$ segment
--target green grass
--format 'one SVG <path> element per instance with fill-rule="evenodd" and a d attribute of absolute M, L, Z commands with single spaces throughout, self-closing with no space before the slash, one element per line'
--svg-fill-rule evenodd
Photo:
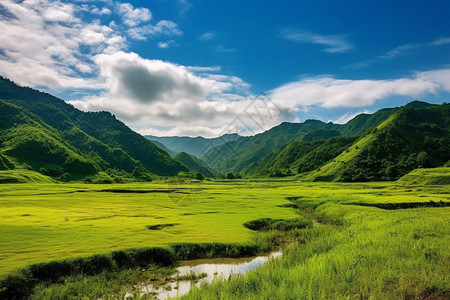
<path fill-rule="evenodd" d="M 0 183 L 50 183 L 55 181 L 50 177 L 46 176 L 34 171 L 21 169 L 15 169 L 13 170 L 0 170 Z"/>
<path fill-rule="evenodd" d="M 322 196 L 301 192 L 305 197 L 293 201 L 301 207 L 310 208 L 314 216 L 323 221 L 317 227 L 291 231 L 298 243 L 284 251 L 283 257 L 243 276 L 234 277 L 227 281 L 217 281 L 211 285 L 205 285 L 200 289 L 195 289 L 184 299 L 450 299 L 450 248 L 449 231 L 450 208 L 423 208 L 388 210 L 370 207 L 343 205 L 346 201 L 339 198 L 346 189 L 334 189 L 332 198 L 329 193 Z M 449 186 L 432 189 L 419 188 L 412 190 L 396 186 L 373 185 L 374 190 L 354 190 L 355 194 L 362 201 L 374 201 L 373 196 L 379 194 L 377 198 L 379 203 L 399 203 L 423 199 L 425 195 L 449 201 Z M 405 201 L 403 194 L 407 194 L 409 199 Z M 398 190 L 399 196 L 390 193 Z M 321 204 L 316 206 L 318 200 Z"/>
<path fill-rule="evenodd" d="M 425 185 L 450 185 L 450 167 L 442 167 L 440 168 L 416 169 L 404 176 L 398 180 L 400 183 L 405 184 L 418 185 L 416 184 Z"/>
<path fill-rule="evenodd" d="M 193 291 L 187 298 L 200 299 L 271 299 L 275 298 L 298 299 L 324 299 L 337 298 L 360 299 L 425 298 L 429 296 L 449 296 L 450 287 L 447 282 L 450 268 L 449 207 L 428 207 L 387 210 L 363 205 L 394 205 L 399 208 L 409 204 L 437 202 L 449 203 L 450 195 L 449 185 L 404 185 L 400 183 L 364 183 L 359 184 L 329 183 L 269 182 L 218 183 L 206 182 L 199 185 L 181 185 L 164 183 L 99 185 L 75 184 L 0 184 L 0 274 L 4 275 L 27 265 L 104 254 L 108 257 L 112 251 L 170 245 L 177 258 L 189 258 L 254 254 L 254 249 L 249 245 L 259 245 L 259 249 L 269 249 L 278 234 L 272 231 L 261 233 L 246 228 L 244 224 L 267 220 L 268 227 L 294 223 L 293 219 L 302 220 L 301 229 L 294 229 L 285 233 L 294 244 L 284 251 L 283 258 L 272 262 L 254 272 Z M 65 285 L 39 285 L 34 296 L 40 298 L 50 295 L 67 298 L 85 295 L 96 298 L 100 295 L 121 295 L 128 283 L 121 281 L 124 270 L 113 276 L 109 273 L 82 278 L 77 275 L 67 278 Z M 111 283 L 120 282 L 121 288 L 107 288 L 107 280 L 112 277 Z M 229 250 L 228 244 L 242 244 Z"/>
<path fill-rule="evenodd" d="M 245 185 L 222 185 L 204 184 L 202 191 L 191 195 L 191 186 L 186 185 L 181 188 L 174 184 L 87 185 L 82 184 L 5 184 L 0 186 L 0 252 L 0 274 L 5 274 L 15 269 L 35 263 L 107 253 L 128 248 L 162 246 L 172 243 L 249 243 L 254 233 L 242 225 L 246 222 L 264 217 L 293 219 L 298 216 L 293 209 L 276 206 L 288 203 L 283 196 L 276 193 L 276 189 L 255 184 Z M 148 226 L 165 224 L 177 224 L 160 230 L 149 230 Z"/>

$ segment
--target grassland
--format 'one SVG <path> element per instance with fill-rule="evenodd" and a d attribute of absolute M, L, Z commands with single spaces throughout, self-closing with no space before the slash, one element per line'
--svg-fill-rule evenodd
<path fill-rule="evenodd" d="M 450 200 L 449 186 L 406 185 L 399 183 L 367 183 L 363 184 L 276 182 L 218 183 L 206 182 L 199 185 L 180 185 L 168 183 L 107 185 L 65 184 L 0 184 L 0 274 L 4 275 L 14 270 L 34 263 L 100 254 L 132 248 L 163 246 L 173 243 L 234 243 L 249 244 L 255 241 L 255 232 L 245 227 L 244 223 L 265 218 L 291 220 L 297 218 L 306 218 L 314 222 L 314 227 L 292 230 L 287 233 L 295 243 L 285 251 L 282 260 L 274 261 L 254 272 L 193 291 L 187 298 L 258 299 L 284 298 L 289 299 L 372 298 L 377 299 L 443 297 L 449 297 L 450 244 L 449 233 L 450 208 L 446 206 Z M 376 207 L 381 204 L 396 208 L 389 210 Z M 434 203 L 443 203 L 442 207 L 426 207 Z M 40 290 L 41 296 L 47 292 Z M 401 209 L 412 206 L 417 208 Z"/>
<path fill-rule="evenodd" d="M 0 249 L 0 275 L 29 264 L 96 254 L 102 254 L 117 250 L 140 247 L 164 246 L 170 243 L 196 243 L 200 242 L 249 243 L 254 233 L 243 226 L 244 223 L 261 218 L 291 219 L 298 216 L 293 209 L 278 206 L 289 203 L 283 196 L 278 194 L 276 185 L 240 184 L 222 184 L 182 185 L 161 183 L 157 184 L 102 185 L 64 184 L 23 184 L 0 185 Z M 160 230 L 149 230 L 147 226 L 160 225 L 164 224 L 177 224 Z"/>

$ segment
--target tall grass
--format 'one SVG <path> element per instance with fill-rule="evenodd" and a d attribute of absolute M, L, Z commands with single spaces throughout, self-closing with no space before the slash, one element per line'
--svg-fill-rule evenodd
<path fill-rule="evenodd" d="M 448 299 L 450 295 L 450 250 L 448 222 L 450 214 L 450 208 L 426 208 L 389 211 L 374 208 L 329 204 L 317 207 L 317 213 L 332 223 L 345 225 L 323 225 L 318 227 L 292 231 L 291 233 L 298 242 L 295 246 L 286 249 L 281 259 L 272 261 L 260 268 L 243 276 L 232 277 L 227 281 L 217 281 L 210 285 L 204 285 L 199 289 L 195 289 L 184 299 Z"/>

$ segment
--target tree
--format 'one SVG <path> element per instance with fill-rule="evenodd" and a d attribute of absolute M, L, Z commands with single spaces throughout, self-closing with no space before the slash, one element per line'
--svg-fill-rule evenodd
<path fill-rule="evenodd" d="M 233 173 L 229 172 L 231 173 L 226 174 L 225 178 L 228 179 L 235 179 L 236 178 Z"/>
<path fill-rule="evenodd" d="M 428 155 L 425 151 L 420 151 L 417 156 L 416 161 L 419 168 L 424 168 L 428 166 L 428 160 L 429 162 Z"/>

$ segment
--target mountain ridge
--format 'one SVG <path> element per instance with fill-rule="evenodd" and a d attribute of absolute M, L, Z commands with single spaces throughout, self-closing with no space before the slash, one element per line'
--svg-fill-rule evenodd
<path fill-rule="evenodd" d="M 152 174 L 161 176 L 174 175 L 181 171 L 187 171 L 186 167 L 174 159 L 165 151 L 129 128 L 109 112 L 83 112 L 62 100 L 49 94 L 25 87 L 21 87 L 1 76 L 0 81 L 0 101 L 2 116 L 0 123 L 0 152 L 10 160 L 16 161 L 15 168 L 29 168 L 55 178 L 69 180 L 82 178 L 101 173 L 110 181 L 122 177 L 133 178 L 143 180 L 151 180 Z M 60 177 L 65 174 L 64 178 Z"/>

